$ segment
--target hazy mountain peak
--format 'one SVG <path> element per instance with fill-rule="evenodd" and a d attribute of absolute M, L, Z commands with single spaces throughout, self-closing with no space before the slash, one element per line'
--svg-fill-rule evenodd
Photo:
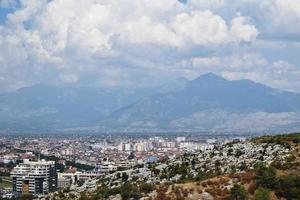
<path fill-rule="evenodd" d="M 211 72 L 209 73 L 204 74 L 193 80 L 190 82 L 197 82 L 202 81 L 200 82 L 206 81 L 213 82 L 220 81 L 224 82 L 225 81 L 229 81 L 227 80 L 222 77 L 215 74 Z"/>

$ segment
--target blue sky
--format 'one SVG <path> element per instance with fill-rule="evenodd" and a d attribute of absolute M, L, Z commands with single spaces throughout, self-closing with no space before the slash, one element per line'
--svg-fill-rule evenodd
<path fill-rule="evenodd" d="M 0 0 L 0 91 L 8 91 L 40 83 L 46 84 L 106 87 L 143 87 L 155 85 L 180 77 L 191 79 L 208 72 L 213 72 L 229 79 L 240 79 L 245 78 L 260 82 L 276 88 L 293 91 L 300 92 L 300 0 L 190 0 L 186 1 L 168 0 L 129 0 L 115 1 L 93 0 L 80 0 L 76 1 L 68 0 Z"/>

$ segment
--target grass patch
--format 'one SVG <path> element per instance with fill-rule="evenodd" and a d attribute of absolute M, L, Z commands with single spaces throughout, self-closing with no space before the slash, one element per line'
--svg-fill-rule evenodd
<path fill-rule="evenodd" d="M 0 187 L 1 189 L 8 188 L 12 188 L 12 183 L 4 181 L 0 182 Z"/>

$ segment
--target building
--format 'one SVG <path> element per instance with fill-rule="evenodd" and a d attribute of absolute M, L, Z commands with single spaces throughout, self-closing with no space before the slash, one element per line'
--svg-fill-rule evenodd
<path fill-rule="evenodd" d="M 31 161 L 27 159 L 23 159 L 23 163 L 18 164 L 11 172 L 11 174 L 13 185 L 13 192 L 19 194 L 24 194 L 29 193 L 34 195 L 46 193 L 55 191 L 57 187 L 57 176 L 56 165 L 54 161 L 47 161 L 43 160 L 35 161 Z"/>
<path fill-rule="evenodd" d="M 177 137 L 176 140 L 176 142 L 185 142 L 186 141 L 186 137 Z"/>
<path fill-rule="evenodd" d="M 68 188 L 72 185 L 71 184 L 75 182 L 75 176 L 73 180 L 73 176 L 65 176 L 65 173 L 58 173 L 58 186 L 56 187 L 61 188 Z"/>
<path fill-rule="evenodd" d="M 124 144 L 124 150 L 127 151 L 132 151 L 133 149 L 132 144 L 131 143 L 128 143 Z"/>
<path fill-rule="evenodd" d="M 112 171 L 117 171 L 117 165 L 116 167 L 115 163 L 111 162 L 104 162 L 100 164 L 96 167 L 98 170 L 98 172 L 103 173 L 108 173 Z"/>
<path fill-rule="evenodd" d="M 104 174 L 97 172 L 76 172 L 74 173 L 58 173 L 58 188 L 67 188 L 71 186 L 71 185 L 76 183 L 76 182 L 80 180 L 84 180 L 84 181 L 98 178 Z"/>

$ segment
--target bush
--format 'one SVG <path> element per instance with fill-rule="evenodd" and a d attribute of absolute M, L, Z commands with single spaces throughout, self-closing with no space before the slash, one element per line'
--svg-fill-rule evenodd
<path fill-rule="evenodd" d="M 256 170 L 257 186 L 260 187 L 268 188 L 272 189 L 276 187 L 278 182 L 276 175 L 276 170 L 274 167 L 270 166 L 269 167 L 264 164 L 258 164 L 260 165 L 256 166 Z"/>
<path fill-rule="evenodd" d="M 156 185 L 147 183 L 144 183 L 140 184 L 140 192 L 148 194 L 147 193 L 153 192 L 151 191 L 155 190 L 155 186 Z"/>
<path fill-rule="evenodd" d="M 236 184 L 235 184 L 233 188 L 231 188 L 231 192 L 229 193 L 231 193 L 230 198 L 232 200 L 246 200 L 246 192 L 244 187 L 240 185 Z"/>
<path fill-rule="evenodd" d="M 122 182 L 126 182 L 127 181 L 129 177 L 126 172 L 123 172 L 122 175 Z"/>
<path fill-rule="evenodd" d="M 263 188 L 259 187 L 261 188 L 258 188 L 255 192 L 255 200 L 270 200 L 271 198 L 271 193 L 269 189 Z"/>
<path fill-rule="evenodd" d="M 123 200 L 132 199 L 140 199 L 141 195 L 140 192 L 139 192 L 137 187 L 129 183 L 127 183 L 123 185 L 120 188 L 120 195 L 121 195 Z"/>
<path fill-rule="evenodd" d="M 278 196 L 284 197 L 287 199 L 300 199 L 300 177 L 298 176 L 284 176 L 279 179 L 279 185 L 276 191 Z"/>

